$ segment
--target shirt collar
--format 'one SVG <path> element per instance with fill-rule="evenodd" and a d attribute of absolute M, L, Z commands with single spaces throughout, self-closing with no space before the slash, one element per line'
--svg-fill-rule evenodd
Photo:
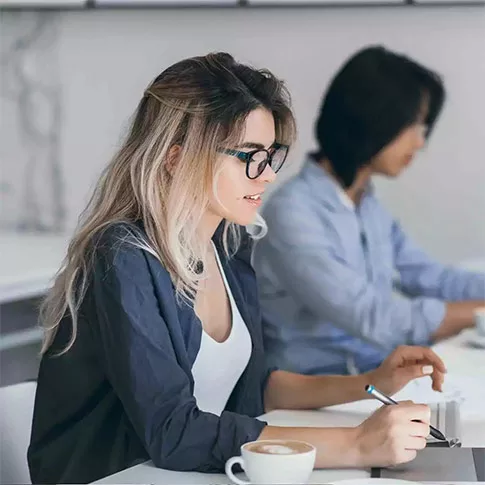
<path fill-rule="evenodd" d="M 300 175 L 304 178 L 312 193 L 321 203 L 335 211 L 342 210 L 348 210 L 355 211 L 356 208 L 354 203 L 343 189 L 328 173 L 324 168 L 319 165 L 312 159 L 308 158 L 305 162 Z M 373 192 L 373 187 L 370 181 L 363 195 L 362 200 Z"/>
<path fill-rule="evenodd" d="M 337 195 L 338 195 L 340 201 L 344 206 L 353 211 L 355 211 L 355 205 L 354 201 L 350 198 L 340 185 L 336 184 Z"/>

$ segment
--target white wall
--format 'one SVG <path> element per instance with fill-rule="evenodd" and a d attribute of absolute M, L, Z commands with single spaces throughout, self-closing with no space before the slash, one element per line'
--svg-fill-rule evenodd
<path fill-rule="evenodd" d="M 292 94 L 299 127 L 299 141 L 292 154 L 293 165 L 286 175 L 297 169 L 305 151 L 314 146 L 312 127 L 324 87 L 344 58 L 365 44 L 381 43 L 412 56 L 444 74 L 449 94 L 448 103 L 428 149 L 399 181 L 379 182 L 379 190 L 386 204 L 425 248 L 443 261 L 450 262 L 485 255 L 485 90 L 485 8 L 479 7 L 300 9 L 231 9 L 95 11 L 63 13 L 60 53 L 60 62 L 66 111 L 63 129 L 62 156 L 66 169 L 69 219 L 73 224 L 84 204 L 88 189 L 120 140 L 120 133 L 147 83 L 170 64 L 185 57 L 220 50 L 228 51 L 240 59 L 261 67 L 268 67 L 287 82 Z"/>

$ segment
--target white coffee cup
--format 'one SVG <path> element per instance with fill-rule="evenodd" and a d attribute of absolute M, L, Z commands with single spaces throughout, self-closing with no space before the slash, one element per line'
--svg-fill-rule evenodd
<path fill-rule="evenodd" d="M 474 317 L 476 329 L 478 334 L 481 336 L 485 336 L 485 307 L 481 307 L 474 310 Z"/>
<path fill-rule="evenodd" d="M 308 482 L 314 467 L 316 455 L 316 450 L 314 446 L 306 442 L 293 440 L 262 440 L 247 443 L 241 447 L 241 456 L 231 458 L 226 462 L 225 470 L 228 477 L 238 485 L 259 484 L 304 484 Z M 235 476 L 232 469 L 235 464 L 239 464 L 244 470 L 250 481 L 243 480 Z"/>

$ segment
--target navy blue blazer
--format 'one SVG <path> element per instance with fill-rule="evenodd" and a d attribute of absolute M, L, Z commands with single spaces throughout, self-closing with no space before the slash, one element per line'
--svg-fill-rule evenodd
<path fill-rule="evenodd" d="M 174 287 L 168 273 L 154 256 L 126 242 L 133 231 L 141 231 L 137 225 L 117 224 L 106 230 L 98 241 L 88 291 L 81 305 L 77 338 L 72 349 L 60 356 L 53 355 L 65 346 L 71 335 L 69 317 L 62 321 L 52 347 L 41 361 L 28 462 L 33 483 L 83 483 L 92 481 L 149 459 L 157 466 L 173 470 L 210 472 L 222 471 L 226 460 L 239 452 L 240 445 L 258 437 L 266 424 L 254 418 L 264 413 L 263 392 L 269 375 L 263 350 L 261 320 L 255 276 L 250 264 L 250 242 L 246 234 L 239 252 L 230 260 L 221 255 L 221 261 L 234 298 L 251 335 L 252 353 L 248 364 L 220 417 L 198 409 L 193 393 L 194 385 L 191 369 L 200 345 L 202 329 L 191 305 L 176 301 Z M 224 254 L 219 230 L 213 238 L 220 255 Z"/>

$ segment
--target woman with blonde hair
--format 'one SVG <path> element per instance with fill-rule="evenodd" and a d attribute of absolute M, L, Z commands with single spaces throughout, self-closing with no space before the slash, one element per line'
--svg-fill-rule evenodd
<path fill-rule="evenodd" d="M 317 445 L 317 467 L 346 467 L 395 464 L 413 459 L 428 433 L 429 407 L 408 403 L 382 408 L 357 428 L 283 428 L 271 426 L 255 418 L 269 410 L 315 408 L 365 398 L 364 385 L 370 383 L 388 393 L 395 393 L 410 380 L 432 371 L 433 387 L 440 389 L 445 369 L 440 359 L 427 348 L 399 347 L 377 370 L 358 376 L 305 376 L 266 368 L 255 277 L 250 262 L 251 239 L 243 226 L 259 226 L 258 236 L 264 234 L 264 223 L 256 217 L 262 194 L 284 162 L 295 131 L 287 90 L 271 73 L 239 64 L 228 54 L 220 53 L 179 61 L 158 76 L 147 89 L 138 106 L 127 139 L 102 176 L 68 250 L 67 256 L 41 312 L 45 335 L 28 459 L 33 483 L 89 482 L 151 458 L 156 466 L 176 470 L 219 471 L 244 442 L 260 439 L 301 439 Z"/>

